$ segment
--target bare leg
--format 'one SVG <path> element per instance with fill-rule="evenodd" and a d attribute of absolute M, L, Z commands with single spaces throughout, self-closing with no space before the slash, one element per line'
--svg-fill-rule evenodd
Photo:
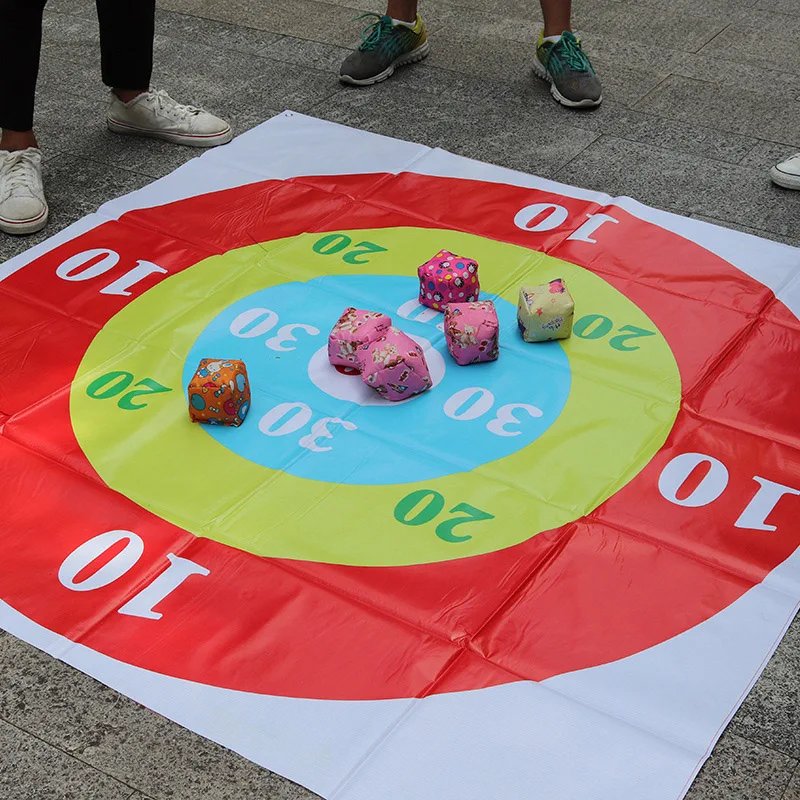
<path fill-rule="evenodd" d="M 544 19 L 544 37 L 558 36 L 566 30 L 571 31 L 571 0 L 540 0 L 541 7 Z"/>
<path fill-rule="evenodd" d="M 417 0 L 388 0 L 386 15 L 394 19 L 408 22 L 412 22 L 416 20 L 418 3 Z"/>
<path fill-rule="evenodd" d="M 116 95 L 123 103 L 127 103 L 134 99 L 141 94 L 145 94 L 147 90 L 135 90 L 114 88 L 113 90 Z"/>
<path fill-rule="evenodd" d="M 0 150 L 7 151 L 14 151 L 23 150 L 31 147 L 38 148 L 38 144 L 33 130 L 23 131 L 13 131 L 9 129 L 3 129 L 0 138 Z"/>

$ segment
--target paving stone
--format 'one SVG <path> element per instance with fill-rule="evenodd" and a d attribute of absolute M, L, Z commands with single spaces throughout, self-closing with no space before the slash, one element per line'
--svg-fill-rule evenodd
<path fill-rule="evenodd" d="M 96 14 L 96 8 L 94 0 L 49 0 L 47 7 L 48 11 L 51 11 L 64 14 L 75 14 L 85 16 L 92 16 Z"/>
<path fill-rule="evenodd" d="M 223 2 L 216 0 L 161 0 L 160 5 L 166 9 L 204 18 L 235 24 L 245 19 L 250 27 L 275 33 L 345 46 L 353 45 L 357 38 L 358 26 L 351 21 L 357 10 L 314 0 L 278 0 L 268 3 L 255 3 L 248 0 L 227 0 Z"/>
<path fill-rule="evenodd" d="M 686 796 L 686 800 L 778 800 L 787 787 L 793 771 L 797 765 L 797 760 L 726 732 L 719 741 L 711 756 L 702 769 Z"/>
<path fill-rule="evenodd" d="M 42 54 L 37 84 L 37 107 L 42 97 L 59 94 L 76 97 L 89 97 L 96 100 L 106 100 L 109 90 L 102 82 L 99 57 L 99 49 L 96 56 L 83 62 L 65 61 L 45 49 Z M 60 18 L 66 15 L 52 15 Z"/>
<path fill-rule="evenodd" d="M 260 54 L 277 61 L 306 66 L 315 69 L 329 72 L 333 75 L 338 75 L 341 62 L 353 51 L 349 49 L 325 43 L 294 38 L 286 35 L 264 48 Z"/>
<path fill-rule="evenodd" d="M 499 98 L 513 102 L 519 102 L 523 107 L 536 106 L 543 112 L 549 112 L 558 107 L 552 99 L 544 83 L 529 76 L 518 83 L 511 84 L 506 80 L 473 74 L 469 74 L 433 66 L 429 59 L 422 63 L 398 70 L 392 78 L 391 86 L 402 87 L 413 91 L 433 94 L 439 98 L 476 104 L 494 104 Z M 355 91 L 349 88 L 349 92 Z M 579 115 L 583 118 L 587 115 Z"/>
<path fill-rule="evenodd" d="M 563 108 L 553 100 L 547 91 L 543 96 L 538 80 L 512 84 L 501 97 L 505 101 L 518 103 L 548 118 L 561 121 L 566 125 L 577 124 L 582 128 L 669 150 L 702 156 L 716 160 L 739 163 L 757 148 L 760 142 L 753 137 L 747 137 L 688 122 L 677 121 L 631 109 L 610 100 L 605 100 L 599 109 L 587 111 L 577 111 Z"/>
<path fill-rule="evenodd" d="M 614 3 L 602 4 L 587 10 L 585 15 L 579 14 L 574 24 L 588 33 L 608 33 L 624 40 L 645 44 L 658 42 L 659 47 L 678 49 L 687 52 L 695 52 L 708 43 L 730 23 L 731 10 L 712 13 L 699 13 L 687 9 L 679 14 L 666 15 L 654 13 L 653 9 L 634 0 L 622 0 Z"/>
<path fill-rule="evenodd" d="M 184 14 L 169 11 L 159 7 L 156 16 L 156 32 L 162 36 L 194 44 L 199 44 L 222 50 L 229 50 L 253 54 L 257 54 L 265 48 L 284 38 L 279 34 L 245 26 L 248 19 L 238 20 L 243 24 L 234 25 Z"/>
<path fill-rule="evenodd" d="M 541 11 L 538 3 L 532 2 L 518 13 L 507 11 L 501 13 L 483 8 L 473 8 L 467 13 L 449 3 L 427 2 L 421 6 L 421 12 L 430 30 L 436 31 L 436 25 L 430 23 L 432 19 L 445 23 L 443 30 L 439 31 L 440 37 L 469 38 L 473 37 L 495 41 L 498 50 L 502 50 L 505 41 L 510 41 L 527 44 L 530 54 L 534 49 L 543 24 Z"/>
<path fill-rule="evenodd" d="M 728 729 L 730 732 L 800 760 L 800 615 L 795 620 L 756 684 L 733 719 Z"/>
<path fill-rule="evenodd" d="M 740 163 L 744 166 L 765 170 L 769 170 L 774 165 L 795 153 L 798 148 L 776 143 L 760 141 L 754 145 L 752 150 L 744 157 Z"/>
<path fill-rule="evenodd" d="M 59 213 L 66 205 L 70 212 L 77 211 L 81 217 L 96 211 L 99 206 L 109 200 L 131 192 L 151 182 L 150 177 L 130 169 L 113 168 L 66 153 L 60 155 L 48 165 L 44 178 L 49 201 Z"/>
<path fill-rule="evenodd" d="M 711 17 L 721 17 L 730 19 L 731 13 L 749 14 L 751 9 L 758 0 L 646 0 L 642 5 L 648 8 L 652 13 L 671 14 L 681 14 L 687 11 L 696 15 L 707 15 Z"/>
<path fill-rule="evenodd" d="M 50 743 L 66 759 L 70 753 L 85 770 L 87 764 L 143 792 L 153 800 L 197 800 L 238 800 L 243 797 L 263 797 L 272 800 L 313 800 L 316 796 L 306 790 L 163 718 L 63 663 L 4 633 L 0 641 L 0 672 L 5 676 L 0 692 L 0 717 Z M 129 791 L 109 797 L 128 798 Z"/>
<path fill-rule="evenodd" d="M 222 50 L 178 41 L 157 35 L 155 81 L 168 89 L 175 97 L 204 107 L 224 117 L 232 116 L 234 112 L 258 113 L 262 109 L 290 109 L 303 112 L 341 89 L 336 73 L 307 69 L 275 60 L 229 50 Z"/>
<path fill-rule="evenodd" d="M 238 800 L 242 798 L 268 798 L 272 800 L 313 800 L 316 795 L 173 723 L 130 701 L 120 698 L 120 702 L 109 715 L 108 725 L 94 729 L 99 734 L 76 753 L 81 760 L 139 789 L 154 800 Z"/>
<path fill-rule="evenodd" d="M 468 27 L 454 34 L 450 28 L 431 36 L 431 53 L 425 63 L 432 67 L 437 67 L 474 76 L 491 77 L 497 82 L 504 81 L 511 86 L 526 79 L 538 85 L 542 95 L 550 92 L 546 83 L 535 76 L 531 67 L 535 52 L 535 43 L 539 30 L 538 25 L 531 29 L 530 42 L 505 40 L 479 28 L 470 34 Z M 617 59 L 599 59 L 594 57 L 592 51 L 592 36 L 585 41 L 585 45 L 602 82 L 604 99 L 631 106 L 642 98 L 667 77 L 667 73 L 631 65 L 627 62 Z"/>
<path fill-rule="evenodd" d="M 800 20 L 796 13 L 773 13 L 761 10 L 757 15 L 758 35 L 754 43 L 754 15 L 748 19 L 747 15 L 731 23 L 716 37 L 702 48 L 703 53 L 711 55 L 721 54 L 723 57 L 747 63 L 762 64 L 778 70 L 785 70 L 795 74 L 800 74 L 800 49 L 797 44 L 800 39 Z"/>
<path fill-rule="evenodd" d="M 800 800 L 800 764 L 796 769 L 790 782 L 781 800 Z"/>
<path fill-rule="evenodd" d="M 0 761 L 0 796 L 5 800 L 87 800 L 128 800 L 131 795 L 131 788 L 103 773 L 73 758 L 33 736 L 0 719 L 0 751 L 4 755 Z"/>
<path fill-rule="evenodd" d="M 777 12 L 789 14 L 800 14 L 800 0 L 757 0 L 754 7 L 755 10 L 760 11 Z"/>
<path fill-rule="evenodd" d="M 270 44 L 280 39 L 282 35 L 240 25 L 234 25 L 157 8 L 156 19 L 156 32 L 161 36 L 216 48 L 256 54 Z M 43 49 L 49 55 L 80 64 L 95 61 L 99 72 L 99 29 L 96 15 L 88 13 L 84 16 L 60 13 L 49 4 L 44 18 Z"/>
<path fill-rule="evenodd" d="M 599 128 L 603 133 L 670 150 L 737 164 L 756 147 L 757 141 L 753 138 L 725 132 L 690 123 L 680 122 L 604 103 L 596 116 L 599 122 Z"/>
<path fill-rule="evenodd" d="M 431 50 L 426 62 L 429 66 L 448 69 L 467 74 L 507 80 L 530 75 L 533 49 L 531 45 L 526 43 L 505 41 L 501 45 L 495 37 L 475 34 L 464 36 L 447 35 L 431 38 Z"/>
<path fill-rule="evenodd" d="M 654 206 L 687 214 L 698 214 L 745 225 L 783 235 L 792 235 L 798 231 L 797 221 L 800 217 L 800 193 L 791 194 L 772 185 L 765 173 L 735 165 L 655 148 L 604 135 L 557 173 L 557 179 L 570 183 L 615 194 L 627 195 Z"/>
<path fill-rule="evenodd" d="M 705 49 L 695 54 L 675 53 L 670 69 L 673 74 L 701 80 L 728 89 L 734 85 L 738 91 L 744 91 L 783 99 L 787 97 L 796 99 L 800 98 L 800 74 L 794 74 L 784 70 L 776 69 L 772 66 L 737 62 L 732 54 L 726 51 L 707 54 Z"/>
<path fill-rule="evenodd" d="M 774 69 L 769 66 L 739 62 L 725 51 L 717 53 L 690 53 L 680 49 L 666 47 L 661 41 L 640 43 L 627 40 L 610 32 L 596 30 L 590 27 L 586 29 L 585 45 L 593 63 L 623 65 L 627 68 L 639 69 L 661 74 L 671 74 L 701 80 L 714 85 L 776 97 L 780 100 L 797 97 L 800 92 L 800 75 Z"/>
<path fill-rule="evenodd" d="M 592 63 L 601 82 L 603 93 L 603 102 L 609 101 L 628 107 L 632 107 L 662 82 L 668 74 L 628 66 L 623 62 L 594 58 Z"/>
<path fill-rule="evenodd" d="M 52 57 L 79 64 L 95 63 L 99 75 L 100 64 L 99 31 L 97 19 L 66 14 L 46 13 L 43 20 L 42 54 L 45 58 Z"/>
<path fill-rule="evenodd" d="M 792 145 L 800 145 L 800 101 L 740 91 L 734 87 L 722 87 L 701 81 L 675 76 L 671 76 L 635 105 L 635 109 L 666 117 L 714 127 L 724 131 L 736 132 L 775 142 L 782 142 Z"/>
<path fill-rule="evenodd" d="M 102 739 L 115 729 L 118 705 L 137 705 L 86 675 L 7 634 L 0 642 L 0 663 L 4 680 L 0 693 L 0 717 L 44 740 L 67 753 L 74 754 Z"/>
<path fill-rule="evenodd" d="M 541 13 L 537 2 L 529 0 L 436 0 L 432 4 L 431 0 L 420 0 L 419 11 L 422 16 L 426 17 L 432 5 L 445 5 L 456 9 L 463 14 L 465 10 L 489 13 L 508 17 L 515 16 L 524 16 Z M 325 0 L 335 5 L 356 7 L 363 6 L 373 11 L 385 9 L 385 0 Z M 577 0 L 578 4 L 587 0 Z"/>
<path fill-rule="evenodd" d="M 351 39 L 350 46 L 354 46 L 360 39 L 361 32 L 373 22 L 374 16 L 386 12 L 386 0 L 324 0 L 325 4 L 335 6 L 341 9 L 344 16 L 349 22 L 350 35 Z M 463 10 L 446 1 L 441 3 L 437 0 L 423 0 L 419 10 L 423 17 L 428 32 L 437 32 L 465 15 Z M 312 32 L 308 31 L 299 38 L 313 39 L 317 38 Z M 373 16 L 373 21 L 368 17 L 361 18 L 363 14 Z"/>
<path fill-rule="evenodd" d="M 479 123 L 463 124 L 475 115 L 470 104 L 396 87 L 382 86 L 367 92 L 356 90 L 343 92 L 314 109 L 315 115 L 376 132 L 422 143 L 432 147 L 445 147 L 454 152 L 509 167 L 550 176 L 596 138 L 596 133 L 552 123 L 510 104 L 493 103 L 491 114 L 484 114 Z"/>

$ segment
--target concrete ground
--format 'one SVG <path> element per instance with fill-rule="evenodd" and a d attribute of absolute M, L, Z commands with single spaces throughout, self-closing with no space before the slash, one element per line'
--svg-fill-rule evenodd
<path fill-rule="evenodd" d="M 404 70 L 386 84 L 367 90 L 343 89 L 336 80 L 337 65 L 358 39 L 361 24 L 350 21 L 371 0 L 160 0 L 154 81 L 182 100 L 203 105 L 230 118 L 239 132 L 286 108 L 613 194 L 627 194 L 652 205 L 800 246 L 800 194 L 774 188 L 766 175 L 771 164 L 800 148 L 800 0 L 576 0 L 574 19 L 604 83 L 605 102 L 599 112 L 569 112 L 553 102 L 545 86 L 530 76 L 529 64 L 541 18 L 533 0 L 421 0 L 432 37 L 432 52 L 425 64 Z M 6 800 L 196 800 L 238 799 L 309 800 L 314 795 L 188 732 L 4 633 L 0 635 L 0 797 Z M 52 0 L 47 9 L 37 124 L 46 157 L 45 176 L 53 217 L 47 232 L 27 239 L 0 238 L 0 262 L 73 221 L 108 199 L 148 183 L 197 154 L 189 149 L 115 137 L 102 126 L 105 90 L 99 83 L 97 30 L 91 0 Z M 800 621 L 798 617 L 688 794 L 690 800 L 800 800 Z"/>

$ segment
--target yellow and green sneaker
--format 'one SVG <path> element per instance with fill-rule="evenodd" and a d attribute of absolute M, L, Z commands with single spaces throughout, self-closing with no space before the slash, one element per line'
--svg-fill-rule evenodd
<path fill-rule="evenodd" d="M 359 86 L 371 85 L 385 80 L 391 76 L 397 67 L 420 61 L 428 55 L 429 47 L 426 30 L 421 17 L 417 15 L 414 25 L 394 22 L 391 17 L 374 14 L 366 14 L 361 16 L 375 19 L 363 31 L 361 44 L 356 51 L 345 58 L 340 69 L 340 81 Z"/>
<path fill-rule="evenodd" d="M 589 59 L 583 51 L 580 40 L 571 31 L 564 31 L 557 41 L 546 40 L 542 31 L 540 35 L 533 63 L 533 70 L 541 78 L 550 82 L 552 96 L 564 106 L 575 108 L 597 107 L 602 101 L 602 88 Z"/>

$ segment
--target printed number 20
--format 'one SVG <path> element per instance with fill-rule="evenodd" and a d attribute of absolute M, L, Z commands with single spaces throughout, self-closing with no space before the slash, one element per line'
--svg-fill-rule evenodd
<path fill-rule="evenodd" d="M 613 329 L 614 323 L 611 319 L 603 315 L 592 314 L 581 317 L 573 324 L 573 333 L 580 338 L 592 340 L 605 338 Z M 639 345 L 628 345 L 624 343 L 631 340 L 655 335 L 655 332 L 630 325 L 624 325 L 618 329 L 619 333 L 609 340 L 610 347 L 620 351 L 634 351 L 640 349 Z"/>
<path fill-rule="evenodd" d="M 394 518 L 403 525 L 417 526 L 429 523 L 444 510 L 445 500 L 441 493 L 431 490 L 422 489 L 411 493 L 402 499 L 397 505 L 394 511 Z M 444 521 L 436 527 L 435 533 L 438 537 L 447 542 L 456 543 L 472 539 L 471 535 L 458 536 L 453 533 L 455 526 L 466 523 L 494 519 L 494 516 L 466 503 L 459 503 L 448 512 L 464 514 Z M 427 500 L 424 506 L 418 507 Z"/>
<path fill-rule="evenodd" d="M 313 247 L 314 252 L 324 255 L 336 254 L 352 246 L 352 239 L 344 234 L 330 234 L 316 241 Z M 342 260 L 350 264 L 365 264 L 370 262 L 366 255 L 387 251 L 387 248 L 381 246 L 371 242 L 364 241 L 359 243 L 342 255 Z"/>
<path fill-rule="evenodd" d="M 89 384 L 86 390 L 87 395 L 92 398 L 102 400 L 116 396 L 125 390 L 133 383 L 134 377 L 131 373 L 124 371 L 113 371 L 100 376 Z M 125 410 L 138 410 L 148 407 L 146 402 L 133 403 L 133 399 L 140 396 L 168 392 L 172 390 L 150 378 L 145 378 L 134 384 L 135 388 L 123 395 L 117 402 L 118 407 Z"/>

